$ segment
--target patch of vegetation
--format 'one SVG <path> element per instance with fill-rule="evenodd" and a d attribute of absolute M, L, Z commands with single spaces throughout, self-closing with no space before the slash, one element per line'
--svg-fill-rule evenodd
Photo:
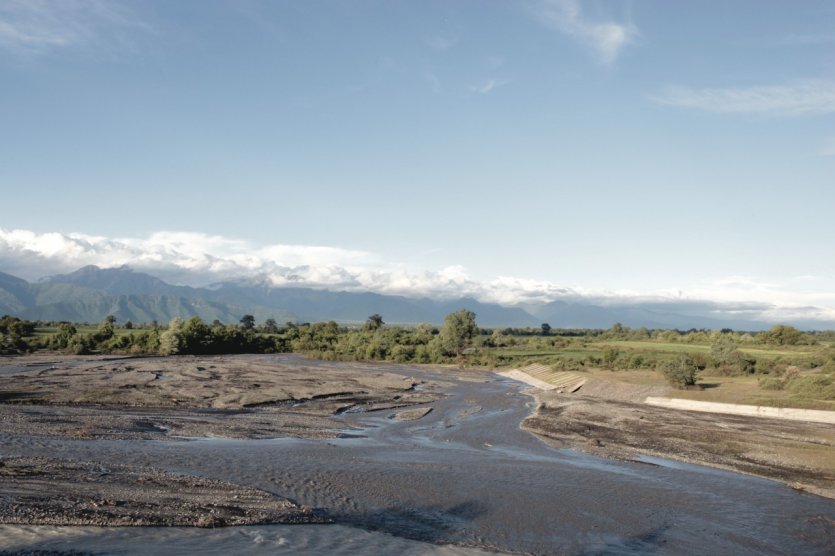
<path fill-rule="evenodd" d="M 681 389 L 695 386 L 699 369 L 692 357 L 686 354 L 681 354 L 672 361 L 667 362 L 661 366 L 661 371 L 664 375 L 671 386 Z"/>
<path fill-rule="evenodd" d="M 278 324 L 273 318 L 259 325 L 251 315 L 244 315 L 238 323 L 204 322 L 199 318 L 176 319 L 164 327 L 156 323 L 119 323 L 112 316 L 97 324 L 61 322 L 32 322 L 9 316 L 0 318 L 0 353 L 11 354 L 48 350 L 66 353 L 153 354 L 299 353 L 324 360 L 383 361 L 417 364 L 453 364 L 492 368 L 519 368 L 536 362 L 558 371 L 623 373 L 621 380 L 665 380 L 678 387 L 691 388 L 700 374 L 711 378 L 705 390 L 684 392 L 680 395 L 696 399 L 737 398 L 749 403 L 760 398 L 770 405 L 786 403 L 807 406 L 833 404 L 831 378 L 835 372 L 835 332 L 802 332 L 782 324 L 761 332 L 739 332 L 731 330 L 694 330 L 633 329 L 617 324 L 608 329 L 562 329 L 545 326 L 525 328 L 482 329 L 476 326 L 476 315 L 464 309 L 448 315 L 444 325 L 391 326 L 385 323 L 382 315 L 372 314 L 365 323 L 349 326 L 332 322 Z"/>

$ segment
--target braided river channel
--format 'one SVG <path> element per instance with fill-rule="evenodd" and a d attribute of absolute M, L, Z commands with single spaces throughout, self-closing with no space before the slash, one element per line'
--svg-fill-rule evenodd
<path fill-rule="evenodd" d="M 44 456 L 117 464 L 125 462 L 254 487 L 317 509 L 334 523 L 321 525 L 279 525 L 215 528 L 114 528 L 0 525 L 0 554 L 40 550 L 56 553 L 129 554 L 478 554 L 489 553 L 584 554 L 834 554 L 835 501 L 797 491 L 776 482 L 705 467 L 652 458 L 623 461 L 602 459 L 571 450 L 551 448 L 519 425 L 536 407 L 524 384 L 490 374 L 478 379 L 449 370 L 391 365 L 373 365 L 380 369 L 438 383 L 446 398 L 431 403 L 432 411 L 418 420 L 404 421 L 389 418 L 396 410 L 344 412 L 331 418 L 340 438 L 310 440 L 291 438 L 251 440 L 204 438 L 185 440 L 81 440 L 1 434 L 3 455 Z M 256 356 L 292 365 L 293 356 Z M 305 367 L 341 365 L 304 360 Z"/>

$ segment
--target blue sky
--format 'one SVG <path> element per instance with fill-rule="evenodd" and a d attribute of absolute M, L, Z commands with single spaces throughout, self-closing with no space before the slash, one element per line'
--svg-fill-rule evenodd
<path fill-rule="evenodd" d="M 459 290 L 462 283 L 489 285 L 492 297 L 512 301 L 518 291 L 619 295 L 680 295 L 721 300 L 755 300 L 788 306 L 813 305 L 835 315 L 835 188 L 835 5 L 829 1 L 668 2 L 658 1 L 218 1 L 0 0 L 0 263 L 30 277 L 90 262 L 194 270 L 195 282 L 238 272 L 276 274 L 305 266 L 309 283 L 341 287 L 347 272 L 351 284 L 392 292 Z"/>

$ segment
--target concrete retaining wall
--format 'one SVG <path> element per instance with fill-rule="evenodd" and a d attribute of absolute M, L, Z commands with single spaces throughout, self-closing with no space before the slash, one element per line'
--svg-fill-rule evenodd
<path fill-rule="evenodd" d="M 835 412 L 831 411 L 813 410 L 732 404 L 700 401 L 672 398 L 647 397 L 645 403 L 652 405 L 684 410 L 763 417 L 835 424 Z"/>

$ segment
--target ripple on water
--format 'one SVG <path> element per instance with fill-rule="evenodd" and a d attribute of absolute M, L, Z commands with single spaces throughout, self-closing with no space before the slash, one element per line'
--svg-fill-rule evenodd
<path fill-rule="evenodd" d="M 100 555 L 111 554 L 145 556 L 149 554 L 200 554 L 204 556 L 226 556 L 230 554 L 265 555 L 314 555 L 401 554 L 406 556 L 431 555 L 486 555 L 495 553 L 455 546 L 439 546 L 392 536 L 387 534 L 338 525 L 279 525 L 204 529 L 171 527 L 119 528 L 34 526 L 0 525 L 0 547 L 8 552 L 31 551 L 49 551 Z"/>

